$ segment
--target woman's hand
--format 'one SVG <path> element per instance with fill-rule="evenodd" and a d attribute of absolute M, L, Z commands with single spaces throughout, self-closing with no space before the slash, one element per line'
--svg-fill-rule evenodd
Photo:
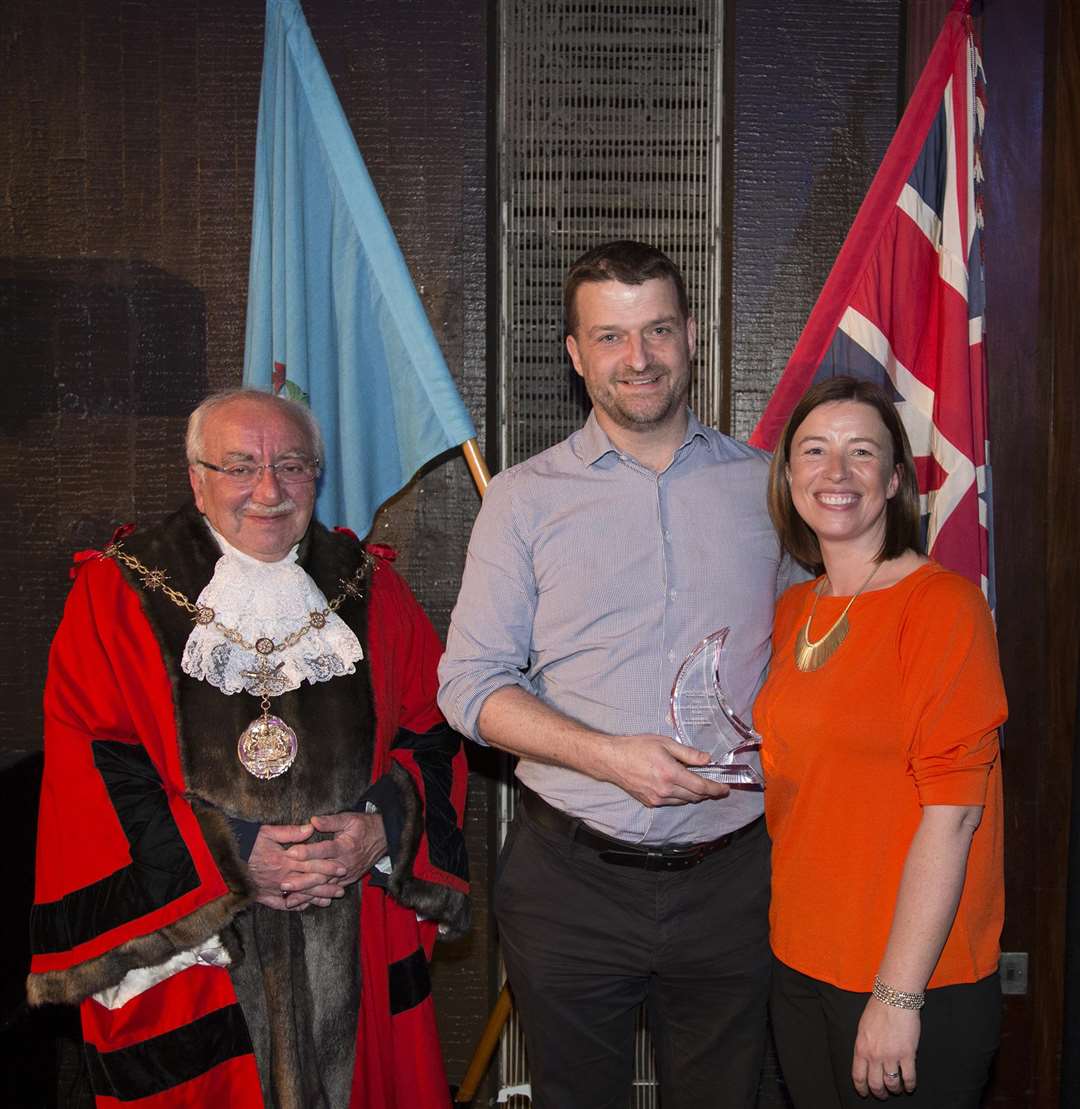
<path fill-rule="evenodd" d="M 881 981 L 908 993 L 921 993 L 929 981 L 951 927 L 964 882 L 971 839 L 982 815 L 982 806 L 926 805 L 907 854 L 886 949 L 878 971 Z M 922 1025 L 918 1011 L 885 1004 L 873 995 L 868 1001 L 859 1024 L 853 1053 L 852 1080 L 858 1093 L 884 1099 L 891 1093 L 913 1092 L 916 1085 L 916 1054 Z"/>
<path fill-rule="evenodd" d="M 921 1020 L 919 1011 L 886 1005 L 873 996 L 868 1001 L 858 1026 L 852 1066 L 852 1078 L 856 1091 L 864 1098 L 869 1093 L 880 1099 L 886 1099 L 890 1094 L 915 1091 L 916 1085 L 916 1055 L 921 1029 Z"/>

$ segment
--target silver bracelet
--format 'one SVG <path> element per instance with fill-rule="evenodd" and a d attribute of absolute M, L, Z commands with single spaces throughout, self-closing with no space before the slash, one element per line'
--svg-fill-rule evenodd
<path fill-rule="evenodd" d="M 924 1005 L 926 996 L 924 992 L 904 992 L 886 984 L 879 977 L 875 976 L 872 992 L 873 996 L 886 1005 L 907 1010 L 920 1010 Z"/>

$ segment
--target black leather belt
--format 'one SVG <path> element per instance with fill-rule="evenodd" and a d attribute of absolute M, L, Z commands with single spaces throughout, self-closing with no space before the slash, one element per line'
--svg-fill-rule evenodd
<path fill-rule="evenodd" d="M 678 871 L 692 868 L 712 854 L 734 843 L 761 825 L 764 818 L 760 816 L 748 824 L 713 840 L 700 843 L 653 845 L 633 845 L 593 830 L 581 821 L 551 806 L 533 791 L 520 785 L 519 802 L 530 820 L 542 827 L 598 852 L 598 858 L 611 865 L 632 867 L 652 871 Z"/>

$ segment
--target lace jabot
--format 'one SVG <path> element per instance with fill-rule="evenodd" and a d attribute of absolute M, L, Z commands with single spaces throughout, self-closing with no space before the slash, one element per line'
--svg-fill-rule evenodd
<path fill-rule="evenodd" d="M 279 562 L 266 563 L 250 557 L 229 545 L 207 522 L 208 528 L 223 551 L 211 579 L 198 597 L 198 604 L 212 607 L 218 623 L 236 630 L 249 643 L 266 636 L 280 642 L 304 624 L 311 612 L 326 609 L 328 599 L 297 562 L 296 546 Z M 363 651 L 355 634 L 336 613 L 330 613 L 323 628 L 311 628 L 296 644 L 269 657 L 273 664 L 284 663 L 279 673 L 285 684 L 282 692 L 294 690 L 305 680 L 314 683 L 355 672 L 355 663 L 363 659 Z M 215 625 L 196 625 L 188 637 L 181 661 L 183 672 L 196 679 L 206 681 L 228 695 L 246 690 L 251 679 L 243 675 L 257 666 L 261 656 L 229 641 Z"/>

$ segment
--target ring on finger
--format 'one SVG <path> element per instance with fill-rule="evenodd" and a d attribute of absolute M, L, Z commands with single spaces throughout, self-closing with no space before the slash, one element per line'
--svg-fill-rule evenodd
<path fill-rule="evenodd" d="M 886 1079 L 898 1079 L 900 1076 L 900 1072 L 899 1070 L 895 1072 L 889 1072 L 887 1071 L 883 1072 Z"/>

